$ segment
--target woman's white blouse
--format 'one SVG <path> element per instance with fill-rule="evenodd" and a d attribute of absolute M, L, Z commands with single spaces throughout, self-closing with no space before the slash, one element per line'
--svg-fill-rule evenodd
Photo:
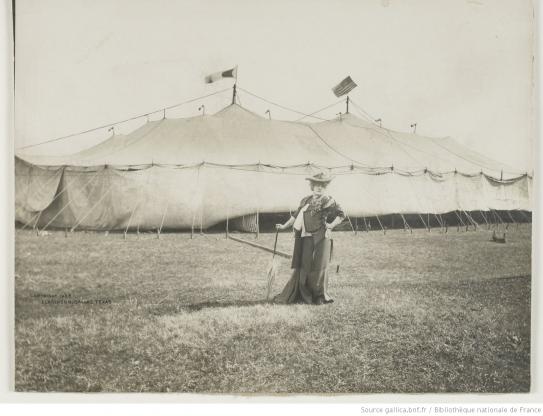
<path fill-rule="evenodd" d="M 308 209 L 309 205 L 310 204 L 306 204 L 299 212 L 295 220 L 293 227 L 295 230 L 300 231 L 301 229 L 301 237 L 313 236 L 311 235 L 313 234 L 306 232 L 305 227 L 303 216 L 304 216 L 304 212 Z"/>

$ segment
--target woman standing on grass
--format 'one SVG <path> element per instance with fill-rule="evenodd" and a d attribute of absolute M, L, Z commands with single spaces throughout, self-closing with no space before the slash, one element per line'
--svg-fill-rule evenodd
<path fill-rule="evenodd" d="M 307 178 L 313 194 L 302 199 L 298 208 L 293 216 L 284 224 L 276 224 L 276 229 L 284 230 L 293 225 L 295 233 L 295 241 L 292 262 L 292 274 L 291 278 L 281 293 L 273 300 L 277 303 L 292 303 L 301 302 L 311 304 L 321 304 L 334 302 L 328 293 L 328 265 L 331 257 L 332 247 L 331 230 L 341 223 L 345 217 L 344 212 L 331 196 L 325 194 L 326 188 L 333 178 L 324 173 L 319 173 Z"/>

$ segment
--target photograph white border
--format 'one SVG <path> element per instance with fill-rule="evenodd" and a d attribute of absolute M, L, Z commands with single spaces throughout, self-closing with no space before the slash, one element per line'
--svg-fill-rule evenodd
<path fill-rule="evenodd" d="M 0 402 L 9 403 L 131 403 L 154 403 L 153 407 L 134 405 L 127 409 L 133 414 L 148 414 L 154 410 L 163 414 L 179 414 L 180 409 L 190 414 L 253 414 L 257 411 L 264 414 L 286 413 L 293 409 L 296 413 L 309 411 L 313 414 L 361 414 L 361 407 L 386 403 L 403 404 L 429 404 L 433 403 L 467 405 L 484 404 L 510 404 L 543 405 L 543 368 L 542 363 L 543 337 L 542 312 L 543 288 L 541 262 L 537 253 L 541 253 L 541 225 L 539 217 L 542 201 L 539 179 L 541 172 L 541 144 L 539 140 L 534 141 L 536 159 L 534 179 L 535 196 L 534 200 L 532 262 L 532 336 L 531 379 L 532 391 L 528 394 L 383 394 L 345 395 L 275 395 L 271 396 L 249 395 L 165 394 L 113 394 L 93 393 L 87 394 L 47 393 L 19 393 L 13 391 L 14 355 L 13 327 L 14 323 L 14 210 L 13 205 L 14 195 L 13 88 L 11 1 L 2 2 L 0 10 L 0 20 L 5 22 L 0 42 L 2 59 L 1 72 L 1 114 L 3 121 L 3 139 L 1 143 L 4 173 L 0 193 L 5 199 L 0 210 L 3 229 L 0 250 L 2 269 L 2 282 L 0 296 L 2 311 L 0 322 L 0 359 L 2 371 L 0 377 Z M 534 4 L 536 10 L 537 44 L 535 62 L 536 76 L 535 99 L 537 140 L 541 137 L 541 108 L 539 83 L 542 77 L 541 58 L 543 51 L 541 43 L 543 14 L 540 2 Z M 107 411 L 120 411 L 116 406 L 75 408 L 48 407 L 40 405 L 39 414 L 77 414 L 103 413 Z M 169 408 L 158 406 L 167 403 L 184 403 L 184 408 Z M 295 404 L 304 404 L 304 410 L 289 405 Z M 8 406 L 6 414 L 14 414 Z M 28 413 L 36 414 L 36 407 Z M 329 408 L 326 404 L 332 404 L 335 408 Z M 228 404 L 236 405 L 231 409 Z"/>

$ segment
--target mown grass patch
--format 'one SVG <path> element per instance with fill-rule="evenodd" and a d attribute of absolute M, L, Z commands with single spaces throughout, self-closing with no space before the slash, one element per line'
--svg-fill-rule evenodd
<path fill-rule="evenodd" d="M 496 392 L 529 391 L 530 381 L 530 227 L 509 232 L 507 245 L 489 243 L 490 231 L 437 233 L 417 230 L 412 234 L 401 231 L 335 234 L 335 255 L 331 268 L 331 290 L 337 302 L 323 306 L 297 305 L 271 305 L 265 302 L 266 272 L 271 255 L 214 234 L 190 239 L 189 234 L 163 234 L 161 240 L 150 234 L 130 235 L 126 241 L 120 235 L 91 233 L 53 234 L 39 238 L 27 231 L 16 232 L 16 389 L 20 391 L 157 391 L 249 393 L 470 392 Z M 43 299 L 110 300 L 107 304 L 44 304 Z M 279 291 L 289 278 L 289 263 L 284 259 L 274 290 Z M 288 252 L 292 247 L 291 234 L 285 233 L 279 237 L 279 248 Z M 260 242 L 271 246 L 274 234 L 261 234 Z"/>

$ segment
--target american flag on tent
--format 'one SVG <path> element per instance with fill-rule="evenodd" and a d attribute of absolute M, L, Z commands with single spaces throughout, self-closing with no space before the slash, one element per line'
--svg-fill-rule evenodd
<path fill-rule="evenodd" d="M 356 87 L 358 85 L 350 78 L 352 77 L 348 76 L 347 77 L 334 87 L 333 88 L 332 90 L 336 96 L 337 97 L 339 97 L 348 93 Z"/>

